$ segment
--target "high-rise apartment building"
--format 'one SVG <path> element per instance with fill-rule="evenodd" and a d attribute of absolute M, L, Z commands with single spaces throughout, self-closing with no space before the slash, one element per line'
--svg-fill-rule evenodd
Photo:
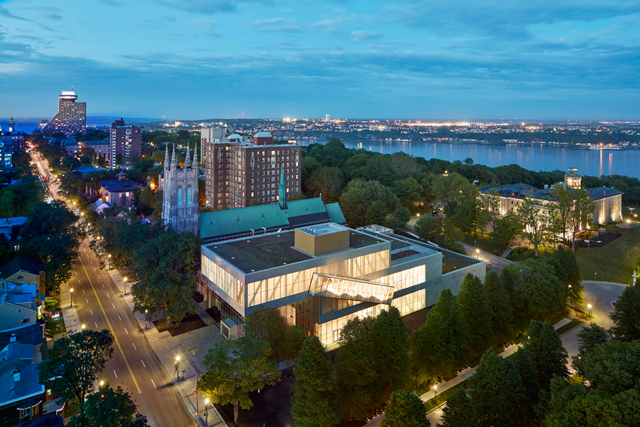
<path fill-rule="evenodd" d="M 126 125 L 122 118 L 112 123 L 110 129 L 110 155 L 109 160 L 111 169 L 114 169 L 117 165 L 118 154 L 122 156 L 122 162 L 133 156 L 141 156 L 141 132 L 139 127 L 132 125 Z"/>
<path fill-rule="evenodd" d="M 59 98 L 58 112 L 42 129 L 42 133 L 62 133 L 66 135 L 72 135 L 76 133 L 84 133 L 86 130 L 86 102 L 76 102 L 77 96 L 74 91 L 63 91 Z"/>
<path fill-rule="evenodd" d="M 229 127 L 222 127 L 218 128 L 209 127 L 205 128 L 201 128 L 201 145 L 200 149 L 202 161 L 205 161 L 206 156 L 205 147 L 204 145 L 209 142 L 220 142 L 233 133 L 233 129 Z"/>
<path fill-rule="evenodd" d="M 234 134 L 219 142 L 207 142 L 203 144 L 206 155 L 205 165 L 206 175 L 206 206 L 216 210 L 240 208 L 249 206 L 252 200 L 260 204 L 277 203 L 280 198 L 279 194 L 280 182 L 285 186 L 283 193 L 288 200 L 293 193 L 301 191 L 301 146 L 296 144 L 282 145 L 274 145 L 272 133 L 268 132 L 259 132 L 252 138 Z"/>

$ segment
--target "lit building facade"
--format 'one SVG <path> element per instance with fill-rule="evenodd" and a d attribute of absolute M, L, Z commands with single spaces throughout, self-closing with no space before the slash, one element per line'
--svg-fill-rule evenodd
<path fill-rule="evenodd" d="M 63 91 L 59 98 L 58 112 L 42 129 L 42 133 L 62 133 L 66 135 L 72 135 L 76 133 L 85 133 L 86 129 L 86 102 L 76 102 L 77 96 L 74 91 Z"/>
<path fill-rule="evenodd" d="M 110 143 L 110 149 L 109 164 L 112 170 L 117 167 L 117 156 L 120 155 L 126 160 L 141 155 L 141 131 L 139 127 L 132 125 L 126 125 L 122 117 L 120 120 L 116 120 L 111 124 L 109 141 Z"/>
<path fill-rule="evenodd" d="M 541 206 L 556 202 L 548 185 L 541 190 L 527 184 L 512 184 L 499 187 L 487 186 L 480 188 L 480 198 L 497 197 L 497 213 L 502 216 L 510 211 L 518 209 L 526 199 L 535 199 Z M 622 208 L 622 193 L 614 188 L 599 187 L 585 189 L 596 205 L 592 220 L 595 225 L 623 221 Z M 582 187 L 581 179 L 576 168 L 569 168 L 569 172 L 565 176 L 564 185 L 578 189 Z"/>
<path fill-rule="evenodd" d="M 274 145 L 272 133 L 260 132 L 251 138 L 236 134 L 230 135 L 219 142 L 213 141 L 202 142 L 205 159 L 206 206 L 215 210 L 233 209 L 249 206 L 252 200 L 261 205 L 279 202 L 279 184 L 281 172 L 284 177 L 285 193 L 287 201 L 294 192 L 300 192 L 301 184 L 301 146 L 296 144 L 286 145 Z"/>
<path fill-rule="evenodd" d="M 484 279 L 486 267 L 484 262 L 391 234 L 380 234 L 368 229 L 356 231 L 332 222 L 318 225 L 205 245 L 201 247 L 202 270 L 199 282 L 200 289 L 210 306 L 217 306 L 221 313 L 223 331 L 228 337 L 241 335 L 243 318 L 261 305 L 277 307 L 290 325 L 300 326 L 310 335 L 317 335 L 327 348 L 336 347 L 341 329 L 348 320 L 355 317 L 375 316 L 390 305 L 397 307 L 403 316 L 435 304 L 441 291 L 446 288 L 457 294 L 466 274 L 470 273 Z M 452 261 L 455 261 L 455 269 L 448 271 Z"/>

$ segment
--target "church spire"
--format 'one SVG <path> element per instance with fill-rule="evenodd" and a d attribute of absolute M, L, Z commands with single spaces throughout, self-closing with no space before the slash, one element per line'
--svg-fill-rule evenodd
<path fill-rule="evenodd" d="M 168 143 L 166 144 L 165 145 L 166 148 L 165 153 L 164 169 L 168 169 L 170 168 L 170 164 L 168 147 Z"/>
<path fill-rule="evenodd" d="M 197 145 L 194 149 L 193 161 L 192 168 L 196 170 L 196 175 L 199 175 L 199 165 L 197 153 Z"/>
<path fill-rule="evenodd" d="M 177 169 L 177 157 L 176 153 L 175 144 L 174 142 L 173 146 L 171 164 L 171 169 L 174 173 Z"/>
<path fill-rule="evenodd" d="M 282 210 L 287 208 L 286 199 L 285 177 L 284 176 L 284 167 L 282 164 L 281 169 L 280 177 L 279 192 L 279 204 Z"/>
<path fill-rule="evenodd" d="M 189 143 L 187 143 L 187 148 L 185 160 L 185 169 L 187 169 L 191 167 L 191 160 L 190 156 Z"/>

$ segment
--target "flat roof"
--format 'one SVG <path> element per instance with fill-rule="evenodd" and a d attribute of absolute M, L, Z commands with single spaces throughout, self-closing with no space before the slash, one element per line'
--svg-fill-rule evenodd
<path fill-rule="evenodd" d="M 231 265 L 246 273 L 254 272 L 330 255 L 326 254 L 316 257 L 309 255 L 295 248 L 295 229 L 282 232 L 243 238 L 230 241 L 209 244 L 204 246 Z M 350 233 L 350 249 L 360 248 L 385 242 L 385 240 L 346 228 Z"/>

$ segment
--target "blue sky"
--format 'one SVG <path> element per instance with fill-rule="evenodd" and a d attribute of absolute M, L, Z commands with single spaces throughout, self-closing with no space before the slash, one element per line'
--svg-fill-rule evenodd
<path fill-rule="evenodd" d="M 640 119 L 640 1 L 548 0 L 529 1 L 481 0 L 418 1 L 282 0 L 67 0 L 60 2 L 39 0 L 0 1 L 0 117 L 48 117 L 56 113 L 58 93 L 73 86 L 82 101 L 87 101 L 88 114 L 187 119 L 224 118 L 319 117 L 435 119 Z"/>

